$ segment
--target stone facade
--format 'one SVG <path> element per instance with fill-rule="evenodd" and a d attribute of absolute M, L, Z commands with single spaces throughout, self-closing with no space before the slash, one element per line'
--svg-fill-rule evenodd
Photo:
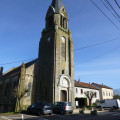
<path fill-rule="evenodd" d="M 18 90 L 18 94 L 19 93 L 21 88 L 21 90 L 25 88 L 31 87 L 31 90 L 24 95 L 24 96 L 21 100 L 22 111 L 23 109 L 27 109 L 25 108 L 34 102 L 35 87 L 34 84 L 35 78 L 34 74 L 35 68 L 37 61 L 38 60 L 33 60 L 35 61 L 32 61 L 24 65 L 24 67 L 23 68 L 23 64 L 20 66 L 16 68 L 14 68 L 10 70 L 3 74 L 0 78 L 0 97 L 1 95 L 0 100 L 0 112 L 6 112 L 17 111 L 18 107 L 18 100 L 14 92 L 16 91 L 14 90 Z M 22 78 L 22 82 L 21 80 Z"/>
<path fill-rule="evenodd" d="M 19 74 L 11 76 L 10 76 L 6 78 L 2 79 L 0 79 L 0 97 L 1 95 L 0 100 L 0 112 L 13 111 L 14 111 L 15 107 L 15 100 L 13 94 L 14 89 L 17 84 L 18 84 Z"/>
<path fill-rule="evenodd" d="M 74 106 L 74 62 L 73 47 L 73 43 L 70 30 L 68 30 L 68 18 L 67 13 L 63 5 L 60 2 L 62 1 L 58 0 L 58 3 L 53 4 L 55 2 L 54 0 L 48 10 L 46 17 L 46 26 L 42 33 L 42 38 L 40 39 L 39 50 L 39 72 L 37 81 L 39 84 L 40 85 L 36 87 L 36 91 L 40 91 L 36 94 L 36 101 L 40 100 L 49 102 L 54 103 L 54 102 L 62 100 L 62 94 L 66 93 L 65 94 L 66 100 L 64 101 L 69 101 L 73 103 Z M 63 84 L 58 84 L 63 80 L 65 80 L 68 85 L 67 87 L 61 85 Z M 56 13 L 56 8 L 58 8 L 57 11 Z M 61 6 L 58 5 L 60 4 Z M 65 93 L 60 93 L 63 92 Z"/>
<path fill-rule="evenodd" d="M 0 76 L 0 97 L 1 95 L 0 104 L 0 112 L 13 111 L 17 111 L 19 106 L 19 102 L 18 97 L 15 96 L 13 92 L 17 89 L 19 95 L 22 93 L 23 89 L 27 88 L 31 88 L 31 90 L 25 94 L 23 98 L 21 100 L 21 104 L 22 110 L 26 109 L 26 107 L 37 101 L 41 101 L 53 103 L 59 101 L 67 101 L 72 102 L 73 106 L 75 105 L 74 94 L 74 60 L 73 43 L 70 30 L 68 28 L 68 16 L 64 6 L 63 7 L 62 0 L 53 0 L 52 3 L 49 8 L 46 17 L 46 25 L 42 32 L 42 36 L 40 40 L 39 47 L 39 54 L 38 59 L 22 65 L 16 68 L 13 68 L 2 75 L 0 71 L 1 78 Z"/>

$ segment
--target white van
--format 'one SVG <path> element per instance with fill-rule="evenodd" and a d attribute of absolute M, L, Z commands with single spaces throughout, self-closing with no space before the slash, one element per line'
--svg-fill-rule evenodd
<path fill-rule="evenodd" d="M 119 109 L 120 107 L 120 100 L 118 99 L 111 99 L 113 100 L 107 99 L 109 100 L 103 100 L 98 102 L 97 105 L 97 106 L 105 108 L 110 108 L 114 107 Z"/>

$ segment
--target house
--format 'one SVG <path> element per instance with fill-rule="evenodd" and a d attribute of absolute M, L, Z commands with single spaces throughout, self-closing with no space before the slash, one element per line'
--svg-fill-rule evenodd
<path fill-rule="evenodd" d="M 100 99 L 99 96 L 99 89 L 95 87 L 90 84 L 78 81 L 75 81 L 75 90 L 74 88 L 75 92 L 75 99 L 76 107 L 81 107 L 86 105 L 90 105 L 90 99 L 85 95 L 85 91 L 86 93 L 87 91 L 90 96 L 90 93 L 94 93 L 94 94 L 93 98 L 91 102 L 92 104 L 96 102 L 96 101 Z"/>
<path fill-rule="evenodd" d="M 110 99 L 113 99 L 113 89 L 112 88 L 102 84 L 92 83 L 91 85 L 97 88 L 98 90 L 99 88 L 100 100 Z"/>

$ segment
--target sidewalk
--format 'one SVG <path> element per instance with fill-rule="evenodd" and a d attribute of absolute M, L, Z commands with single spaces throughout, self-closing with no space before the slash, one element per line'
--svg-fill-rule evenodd
<path fill-rule="evenodd" d="M 105 110 L 103 111 L 97 111 L 97 115 L 105 115 L 110 114 L 115 112 L 109 112 L 109 110 Z M 79 111 L 80 110 L 82 109 L 74 109 L 73 114 L 80 114 Z M 84 114 L 91 114 L 91 110 L 86 110 L 85 109 Z"/>

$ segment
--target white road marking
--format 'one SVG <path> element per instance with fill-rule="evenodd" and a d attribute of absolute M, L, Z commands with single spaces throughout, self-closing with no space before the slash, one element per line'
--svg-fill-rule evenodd
<path fill-rule="evenodd" d="M 29 117 L 31 117 L 36 119 L 37 120 L 49 120 L 47 119 L 38 117 L 38 118 L 34 118 L 36 117 L 38 116 L 25 115 L 22 114 L 20 117 L 14 116 L 13 115 L 11 116 L 8 117 L 10 118 L 3 116 L 0 117 L 6 120 L 19 119 L 21 119 L 22 116 L 22 120 L 24 120 L 24 116 Z"/>
<path fill-rule="evenodd" d="M 24 120 L 24 117 L 22 113 L 22 120 Z"/>
<path fill-rule="evenodd" d="M 23 116 L 34 117 L 39 117 L 37 116 L 29 115 L 25 115 Z"/>
<path fill-rule="evenodd" d="M 7 120 L 12 120 L 8 118 L 3 116 L 4 117 L 0 117 Z"/>

